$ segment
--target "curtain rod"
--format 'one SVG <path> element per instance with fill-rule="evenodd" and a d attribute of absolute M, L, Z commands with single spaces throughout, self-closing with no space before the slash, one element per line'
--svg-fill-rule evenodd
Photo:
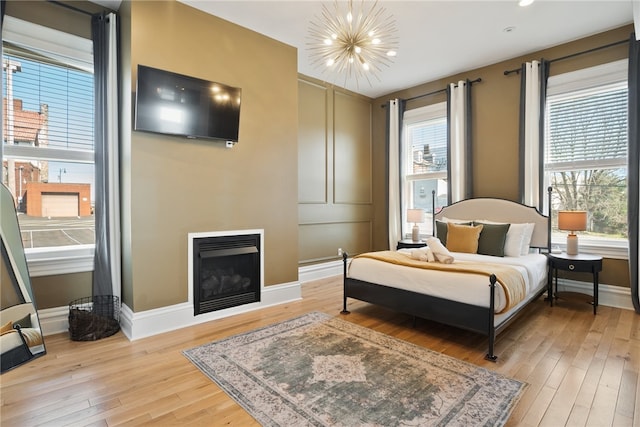
<path fill-rule="evenodd" d="M 63 3 L 59 1 L 55 0 L 46 0 L 49 2 L 55 5 L 67 8 L 73 11 L 84 14 L 89 16 L 93 16 L 93 13 L 91 13 L 71 5 Z"/>
<path fill-rule="evenodd" d="M 410 101 L 421 98 L 433 95 L 447 91 L 447 87 L 442 89 L 436 90 L 431 92 L 419 95 L 409 98 L 405 99 L 405 101 Z M 469 81 L 470 84 L 481 82 L 482 81 L 481 77 L 476 79 L 472 81 Z M 386 107 L 386 103 L 381 105 L 382 108 Z"/>
<path fill-rule="evenodd" d="M 597 47 L 583 51 L 571 54 L 561 57 L 549 60 L 548 62 L 551 63 L 558 61 L 564 60 L 585 54 L 615 46 L 628 42 L 630 40 L 626 39 L 605 45 Z M 521 70 L 519 67 L 518 69 L 508 70 L 504 71 L 504 75 L 508 75 L 514 73 L 518 74 Z"/>

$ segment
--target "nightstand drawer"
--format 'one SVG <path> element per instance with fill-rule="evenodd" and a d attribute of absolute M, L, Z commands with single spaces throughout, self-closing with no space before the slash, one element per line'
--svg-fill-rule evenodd
<path fill-rule="evenodd" d="M 591 273 L 595 271 L 599 271 L 602 269 L 601 265 L 601 261 L 588 261 L 572 259 L 556 259 L 558 258 L 552 260 L 553 267 L 559 269 L 567 271 L 578 272 L 587 272 Z"/>

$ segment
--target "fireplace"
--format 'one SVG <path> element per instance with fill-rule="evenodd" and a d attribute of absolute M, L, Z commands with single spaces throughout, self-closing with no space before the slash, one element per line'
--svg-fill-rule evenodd
<path fill-rule="evenodd" d="M 193 237 L 192 241 L 193 289 L 194 315 L 220 310 L 260 301 L 261 277 L 261 233 L 248 234 L 215 235 L 199 237 Z"/>

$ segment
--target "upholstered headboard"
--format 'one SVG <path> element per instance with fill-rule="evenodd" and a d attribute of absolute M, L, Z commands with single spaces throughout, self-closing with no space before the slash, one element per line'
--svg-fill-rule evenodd
<path fill-rule="evenodd" d="M 542 214 L 536 208 L 508 200 L 497 198 L 472 198 L 457 202 L 442 208 L 439 212 L 434 215 L 434 230 L 435 228 L 435 220 L 440 219 L 444 217 L 452 219 L 477 220 L 485 220 L 506 223 L 533 223 L 535 224 L 530 246 L 536 248 L 550 249 L 550 221 L 549 217 Z"/>

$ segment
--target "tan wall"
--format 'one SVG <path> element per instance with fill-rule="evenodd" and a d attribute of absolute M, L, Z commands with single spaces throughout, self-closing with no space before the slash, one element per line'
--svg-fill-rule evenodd
<path fill-rule="evenodd" d="M 299 83 L 298 182 L 299 220 L 299 261 L 301 265 L 338 259 L 337 248 L 356 253 L 372 250 L 372 169 L 371 100 L 367 98 L 307 77 L 301 77 Z"/>
<path fill-rule="evenodd" d="M 135 89 L 136 65 L 141 64 L 242 88 L 239 142 L 232 148 L 225 148 L 225 143 L 168 136 L 132 131 L 129 156 L 124 162 L 124 186 L 130 193 L 130 201 L 125 203 L 124 221 L 130 226 L 130 235 L 123 234 L 125 245 L 130 245 L 130 256 L 125 258 L 125 288 L 132 290 L 124 295 L 123 301 L 136 312 L 187 302 L 187 237 L 190 232 L 225 231 L 249 229 L 264 229 L 264 282 L 265 286 L 294 282 L 298 280 L 297 144 L 298 98 L 297 49 L 174 1 L 130 2 L 130 78 L 122 84 Z"/>
<path fill-rule="evenodd" d="M 619 41 L 628 39 L 633 29 L 631 25 L 549 49 L 452 76 L 385 96 L 377 99 L 375 104 L 382 104 L 393 98 L 409 98 L 444 88 L 448 83 L 460 80 L 481 78 L 482 82 L 473 85 L 472 119 L 473 197 L 498 197 L 519 201 L 518 186 L 518 150 L 520 79 L 516 73 L 504 76 L 504 71 L 520 68 L 522 62 L 543 58 L 551 60 Z M 628 57 L 628 43 L 619 46 L 553 63 L 550 69 L 551 76 Z M 629 287 L 628 263 L 623 260 L 605 260 L 600 283 Z M 386 159 L 383 155 L 385 143 L 384 137 L 385 109 L 374 109 L 374 170 L 384 170 Z M 376 249 L 384 249 L 386 245 L 387 225 L 385 206 L 376 203 L 375 212 L 374 240 Z M 445 100 L 443 95 L 408 102 L 407 109 Z M 380 201 L 386 193 L 386 183 L 381 179 L 374 177 L 374 193 Z"/>
<path fill-rule="evenodd" d="M 82 273 L 67 274 L 38 277 L 32 277 L 31 282 L 35 300 L 38 310 L 68 306 L 71 301 L 81 298 L 91 296 L 91 290 L 92 272 L 84 272 Z"/>

